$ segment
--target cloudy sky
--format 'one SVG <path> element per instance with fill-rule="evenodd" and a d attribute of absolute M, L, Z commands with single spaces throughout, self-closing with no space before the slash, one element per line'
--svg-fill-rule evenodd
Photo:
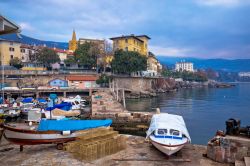
<path fill-rule="evenodd" d="M 38 39 L 67 42 L 71 37 L 73 28 L 77 34 L 77 38 L 81 37 L 86 38 L 103 38 L 107 39 L 115 36 L 129 34 L 145 34 L 151 37 L 150 44 L 150 50 L 158 55 L 190 57 L 211 58 L 227 58 L 229 59 L 250 58 L 250 0 L 125 0 L 121 1 L 117 0 L 0 0 L 0 13 L 18 24 L 22 27 L 22 33 Z"/>

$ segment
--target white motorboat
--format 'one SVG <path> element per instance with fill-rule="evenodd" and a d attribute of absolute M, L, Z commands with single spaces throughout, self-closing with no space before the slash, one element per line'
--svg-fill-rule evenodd
<path fill-rule="evenodd" d="M 147 137 L 145 138 L 149 138 L 150 142 L 159 150 L 167 155 L 171 155 L 179 151 L 186 144 L 191 142 L 191 139 L 182 116 L 164 113 L 160 113 L 162 114 L 156 114 L 152 117 L 150 126 L 147 132 Z"/>

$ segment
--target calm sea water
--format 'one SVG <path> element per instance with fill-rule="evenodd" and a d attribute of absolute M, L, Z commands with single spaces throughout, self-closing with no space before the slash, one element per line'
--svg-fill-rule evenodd
<path fill-rule="evenodd" d="M 250 83 L 237 83 L 235 87 L 231 88 L 219 89 L 208 88 L 188 89 L 183 89 L 177 92 L 161 94 L 157 97 L 148 99 L 134 99 L 126 100 L 127 108 L 130 111 L 156 111 L 153 109 L 158 107 L 162 110 L 160 111 L 169 113 L 176 114 L 183 116 L 192 139 L 192 143 L 197 144 L 207 144 L 208 140 L 213 137 L 217 130 L 225 130 L 225 121 L 230 118 L 237 118 L 241 120 L 242 126 L 250 125 Z"/>

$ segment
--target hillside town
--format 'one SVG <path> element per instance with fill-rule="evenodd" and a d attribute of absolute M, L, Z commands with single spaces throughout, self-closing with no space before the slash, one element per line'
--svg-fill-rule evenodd
<path fill-rule="evenodd" d="M 107 39 L 98 38 L 88 38 L 80 35 L 73 29 L 72 36 L 66 44 L 62 42 L 43 41 L 22 35 L 22 27 L 0 14 L 0 49 L 1 77 L 0 87 L 1 91 L 0 98 L 0 142 L 1 164 L 6 165 L 88 165 L 137 165 L 141 164 L 148 165 L 169 165 L 191 166 L 202 165 L 221 166 L 240 163 L 248 163 L 250 158 L 249 152 L 250 146 L 250 126 L 241 125 L 241 121 L 231 118 L 226 121 L 226 131 L 214 129 L 215 136 L 209 138 L 207 145 L 201 145 L 191 144 L 191 137 L 183 117 L 174 112 L 164 112 L 158 107 L 154 108 L 153 104 L 159 95 L 170 94 L 169 101 L 161 105 L 171 105 L 176 104 L 179 108 L 182 104 L 173 102 L 171 98 L 183 89 L 191 89 L 185 93 L 186 98 L 193 90 L 214 89 L 219 88 L 228 89 L 234 87 L 234 84 L 225 83 L 214 81 L 219 74 L 211 69 L 197 69 L 193 62 L 183 60 L 176 62 L 174 67 L 170 67 L 161 63 L 154 52 L 150 48 L 151 37 L 146 34 L 122 34 L 115 36 L 111 36 Z M 145 109 L 141 111 L 135 106 L 135 111 L 130 111 L 127 106 L 129 100 L 133 102 L 142 99 L 150 99 L 140 105 L 143 109 L 147 104 L 152 104 L 149 111 Z M 239 77 L 249 77 L 249 72 L 240 72 Z M 191 105 L 184 105 L 191 108 L 193 100 L 185 98 Z"/>

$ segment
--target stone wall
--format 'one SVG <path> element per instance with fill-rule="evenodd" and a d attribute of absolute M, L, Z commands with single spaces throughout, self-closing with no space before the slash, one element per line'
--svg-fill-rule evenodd
<path fill-rule="evenodd" d="M 215 161 L 223 163 L 235 163 L 236 160 L 240 160 L 242 161 L 244 157 L 250 157 L 250 139 L 248 138 L 233 136 L 224 136 L 226 137 L 220 136 L 216 136 L 215 138 L 210 141 L 209 142 L 207 146 L 207 157 Z"/>
<path fill-rule="evenodd" d="M 56 75 L 52 75 L 36 76 L 26 76 L 22 78 L 11 79 L 5 78 L 5 82 L 9 84 L 11 86 L 15 86 L 13 87 L 20 86 L 22 87 L 27 86 L 48 86 L 48 82 L 51 80 L 56 79 L 54 78 L 64 79 L 67 77 L 64 75 L 58 75 L 54 74 Z"/>
<path fill-rule="evenodd" d="M 113 84 L 110 86 L 114 85 L 113 86 L 120 88 L 128 89 L 134 92 L 142 91 L 157 92 L 163 92 L 175 89 L 176 85 L 175 81 L 173 79 L 161 78 L 154 78 L 136 77 L 114 77 L 113 80 Z"/>

